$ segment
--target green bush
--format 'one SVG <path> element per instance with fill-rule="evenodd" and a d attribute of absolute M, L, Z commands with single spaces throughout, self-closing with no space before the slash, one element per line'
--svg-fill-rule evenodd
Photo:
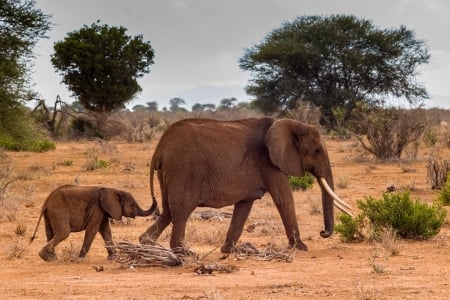
<path fill-rule="evenodd" d="M 29 113 L 25 107 L 18 105 L 6 108 L 0 105 L 1 126 L 0 127 L 0 148 L 12 151 L 27 151 L 42 152 L 54 149 L 55 145 L 53 142 L 45 138 L 44 134 L 40 131 L 34 120 L 31 118 Z"/>
<path fill-rule="evenodd" d="M 38 134 L 39 133 L 35 133 L 37 136 L 32 138 L 24 137 L 26 138 L 20 138 L 16 139 L 6 135 L 0 135 L 0 147 L 6 150 L 15 151 L 25 151 L 40 152 L 44 152 L 55 149 L 55 143 L 47 139 L 38 136 Z"/>
<path fill-rule="evenodd" d="M 409 192 L 401 192 L 399 193 L 383 193 L 383 199 L 376 199 L 370 196 L 365 198 L 365 201 L 358 200 L 357 203 L 362 212 L 354 219 L 347 217 L 339 217 L 341 223 L 336 225 L 338 233 L 346 240 L 350 240 L 356 233 L 360 234 L 364 231 L 365 219 L 375 234 L 389 228 L 396 230 L 398 236 L 405 239 L 427 239 L 437 234 L 445 221 L 446 211 L 437 205 L 430 206 L 425 203 L 421 203 L 419 199 L 411 200 Z"/>
<path fill-rule="evenodd" d="M 359 231 L 362 227 L 363 215 L 359 215 L 358 217 L 354 218 L 346 214 L 340 214 L 338 217 L 340 223 L 335 225 L 335 231 L 341 235 L 343 239 L 347 242 L 351 242 L 363 239 L 363 234 Z"/>
<path fill-rule="evenodd" d="M 289 176 L 289 183 L 292 189 L 296 191 L 298 190 L 302 190 L 304 191 L 309 188 L 312 188 L 314 181 L 314 177 L 311 173 L 306 172 L 304 176 L 300 177 L 293 176 Z"/>
<path fill-rule="evenodd" d="M 440 203 L 447 206 L 450 205 L 450 171 L 447 175 L 447 179 L 441 190 L 439 194 L 438 201 Z"/>

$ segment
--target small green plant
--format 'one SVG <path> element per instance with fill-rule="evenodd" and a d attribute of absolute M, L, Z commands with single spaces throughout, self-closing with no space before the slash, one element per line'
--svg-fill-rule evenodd
<path fill-rule="evenodd" d="M 88 159 L 85 165 L 86 169 L 86 170 L 91 171 L 101 168 L 106 168 L 110 165 L 109 164 L 107 161 L 100 159 L 96 158 L 98 157 L 94 157 Z"/>
<path fill-rule="evenodd" d="M 100 159 L 98 160 L 97 161 L 97 167 L 100 168 L 107 168 L 109 164 L 107 161 Z"/>
<path fill-rule="evenodd" d="M 360 230 L 361 230 L 364 216 L 359 214 L 357 217 L 353 218 L 350 216 L 345 214 L 341 214 L 337 217 L 340 223 L 335 225 L 335 231 L 339 233 L 344 241 L 349 242 L 359 241 L 363 239 L 363 235 Z"/>
<path fill-rule="evenodd" d="M 72 166 L 73 165 L 73 161 L 71 160 L 64 160 L 63 163 L 64 166 Z"/>
<path fill-rule="evenodd" d="M 438 198 L 438 202 L 445 206 L 446 206 L 450 205 L 450 172 L 448 172 L 447 177 L 447 179 L 440 192 Z"/>
<path fill-rule="evenodd" d="M 294 191 L 300 190 L 304 191 L 309 188 L 312 188 L 314 181 L 314 177 L 311 173 L 306 172 L 304 176 L 300 177 L 293 176 L 289 176 L 289 183 L 291 187 Z"/>
<path fill-rule="evenodd" d="M 395 230 L 397 236 L 406 239 L 427 239 L 437 234 L 445 220 L 446 212 L 440 205 L 428 205 L 419 201 L 419 199 L 411 200 L 409 192 L 400 192 L 398 193 L 384 193 L 382 199 L 376 199 L 370 196 L 365 198 L 365 201 L 358 200 L 357 205 L 362 212 L 357 216 L 354 219 L 348 216 L 339 216 L 340 223 L 336 225 L 336 230 L 346 241 L 355 241 L 355 236 L 362 235 L 367 225 L 370 230 L 365 230 L 372 233 L 372 236 L 381 236 L 381 233 L 386 230 Z"/>

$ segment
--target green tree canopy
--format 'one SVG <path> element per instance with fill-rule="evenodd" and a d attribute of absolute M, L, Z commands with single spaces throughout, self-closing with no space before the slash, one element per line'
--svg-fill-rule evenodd
<path fill-rule="evenodd" d="M 169 100 L 170 106 L 170 111 L 185 111 L 185 109 L 180 107 L 180 105 L 184 105 L 186 104 L 185 100 L 179 97 L 175 97 Z"/>
<path fill-rule="evenodd" d="M 25 100 L 30 100 L 33 94 L 29 86 L 30 80 L 28 75 L 31 67 L 32 51 L 35 45 L 39 39 L 44 38 L 46 33 L 50 27 L 49 16 L 35 8 L 35 1 L 7 0 L 0 0 L 0 147 L 5 147 L 9 149 L 22 150 L 34 150 L 41 137 L 36 131 L 31 120 L 28 112 L 23 105 Z"/>
<path fill-rule="evenodd" d="M 218 108 L 220 110 L 227 110 L 232 108 L 236 105 L 237 99 L 234 97 L 230 97 L 232 98 L 223 98 L 220 102 L 220 104 Z"/>
<path fill-rule="evenodd" d="M 256 97 L 255 105 L 265 113 L 282 113 L 294 108 L 298 100 L 308 101 L 320 107 L 323 114 L 332 119 L 332 107 L 344 107 L 348 114 L 358 101 L 373 103 L 382 103 L 384 99 L 391 97 L 404 98 L 410 103 L 415 104 L 428 97 L 426 89 L 417 82 L 417 67 L 429 60 L 428 50 L 424 41 L 416 39 L 414 32 L 402 26 L 397 29 L 380 29 L 367 20 L 345 15 L 333 15 L 329 17 L 317 16 L 307 16 L 299 17 L 292 22 L 287 22 L 267 35 L 261 43 L 245 50 L 245 54 L 240 60 L 240 68 L 251 72 L 251 80 L 247 88 L 247 93 Z"/>
<path fill-rule="evenodd" d="M 145 108 L 149 111 L 158 111 L 158 102 L 156 101 L 153 101 L 145 103 L 147 104 L 147 108 Z"/>
<path fill-rule="evenodd" d="M 108 113 L 123 108 L 125 104 L 133 98 L 135 94 L 141 91 L 137 79 L 150 72 L 150 66 L 153 62 L 154 52 L 149 42 L 144 42 L 141 34 L 134 37 L 126 35 L 127 28 L 121 27 L 111 27 L 107 25 L 100 25 L 99 21 L 89 26 L 85 26 L 79 30 L 70 32 L 64 40 L 54 44 L 55 51 L 51 59 L 53 65 L 63 77 L 64 82 L 87 110 L 95 112 Z"/>

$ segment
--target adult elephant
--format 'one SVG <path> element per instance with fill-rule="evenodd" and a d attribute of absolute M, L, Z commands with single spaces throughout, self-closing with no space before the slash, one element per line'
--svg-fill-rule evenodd
<path fill-rule="evenodd" d="M 266 192 L 270 193 L 281 217 L 290 245 L 306 251 L 308 247 L 302 242 L 297 222 L 292 192 L 288 180 L 288 175 L 302 176 L 308 171 L 317 178 L 322 191 L 322 200 L 325 229 L 319 234 L 325 238 L 332 236 L 334 225 L 334 205 L 345 212 L 351 214 L 349 206 L 333 193 L 333 178 L 327 151 L 318 131 L 315 127 L 288 119 L 277 120 L 267 117 L 232 121 L 220 121 L 205 119 L 186 119 L 175 123 L 168 128 L 160 139 L 151 161 L 150 170 L 150 179 L 151 193 L 153 197 L 153 174 L 157 170 L 162 196 L 162 213 L 154 224 L 149 227 L 140 237 L 140 242 L 144 244 L 149 243 L 157 239 L 171 221 L 173 225 L 169 247 L 174 248 L 183 246 L 187 219 L 196 207 L 206 207 L 220 208 L 225 206 L 234 205 L 233 214 L 224 245 L 220 248 L 223 253 L 231 252 L 240 236 L 254 201 L 262 197 Z"/>
<path fill-rule="evenodd" d="M 117 189 L 95 186 L 82 186 L 64 185 L 53 191 L 48 197 L 44 203 L 33 235 L 30 242 L 34 241 L 42 216 L 44 216 L 47 240 L 47 244 L 43 247 L 39 254 L 42 259 L 49 261 L 56 259 L 55 248 L 58 244 L 69 236 L 70 232 L 79 232 L 85 230 L 85 237 L 79 255 L 80 258 L 85 257 L 90 247 L 97 232 L 99 231 L 105 243 L 109 258 L 113 257 L 115 251 L 109 222 L 109 218 L 120 220 L 122 216 L 134 218 L 136 216 L 148 216 L 157 210 L 157 203 L 155 200 L 149 210 L 143 210 L 137 203 L 134 198 L 130 193 Z"/>

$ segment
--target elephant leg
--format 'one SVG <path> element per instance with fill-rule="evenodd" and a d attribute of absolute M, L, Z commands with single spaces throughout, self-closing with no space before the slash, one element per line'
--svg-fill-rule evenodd
<path fill-rule="evenodd" d="M 61 227 L 56 230 L 52 230 L 51 232 L 53 235 L 51 239 L 48 242 L 41 250 L 39 254 L 42 259 L 46 261 L 51 261 L 56 259 L 55 247 L 62 241 L 66 239 L 69 236 L 70 232 L 70 225 L 68 224 L 63 224 L 65 225 Z M 47 237 L 49 237 L 50 236 L 47 230 Z M 51 227 L 50 223 L 48 226 Z M 46 226 L 47 228 L 47 223 Z"/>
<path fill-rule="evenodd" d="M 233 248 L 241 235 L 246 221 L 250 212 L 252 206 L 254 201 L 242 201 L 235 204 L 232 219 L 228 231 L 225 243 L 221 248 L 221 252 L 228 253 L 232 252 Z"/>
<path fill-rule="evenodd" d="M 186 245 L 184 244 L 186 225 L 187 221 L 187 217 L 182 217 L 180 218 L 176 218 L 176 219 L 173 223 L 172 232 L 170 241 L 170 245 L 171 249 L 182 248 Z"/>
<path fill-rule="evenodd" d="M 79 256 L 80 258 L 84 258 L 88 252 L 95 237 L 97 233 L 100 229 L 100 225 L 95 222 L 92 222 L 92 219 L 91 223 L 86 227 L 84 240 L 80 251 Z"/>
<path fill-rule="evenodd" d="M 148 228 L 144 233 L 140 235 L 139 240 L 141 244 L 151 244 L 158 239 L 158 238 L 164 230 L 170 223 L 171 221 L 171 217 L 164 212 L 157 218 L 157 219 L 155 223 Z"/>
<path fill-rule="evenodd" d="M 307 246 L 302 242 L 296 217 L 295 208 L 293 197 L 292 193 L 289 186 L 289 184 L 286 180 L 285 184 L 281 184 L 279 183 L 275 185 L 274 189 L 269 190 L 273 200 L 281 217 L 289 243 L 289 245 L 301 250 L 308 250 Z"/>
<path fill-rule="evenodd" d="M 105 243 L 106 249 L 108 253 L 108 259 L 111 259 L 115 257 L 116 251 L 114 245 L 114 243 L 112 237 L 111 228 L 109 222 L 109 220 L 106 216 L 102 222 L 100 226 L 100 230 L 99 231 Z"/>

